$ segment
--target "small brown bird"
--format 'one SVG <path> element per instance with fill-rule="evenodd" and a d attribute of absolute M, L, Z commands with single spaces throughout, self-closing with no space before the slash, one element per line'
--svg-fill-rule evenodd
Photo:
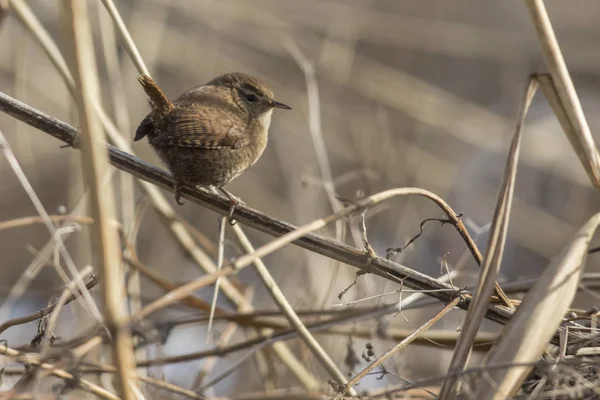
<path fill-rule="evenodd" d="M 150 143 L 171 172 L 176 181 L 175 192 L 176 201 L 180 204 L 180 188 L 183 183 L 195 186 L 214 186 L 221 190 L 232 202 L 230 217 L 239 201 L 222 187 L 251 167 L 260 158 L 266 146 L 273 108 L 290 109 L 290 107 L 274 100 L 273 92 L 263 83 L 256 78 L 240 73 L 229 73 L 218 77 L 203 85 L 187 91 L 172 102 L 165 95 L 151 77 L 142 74 L 138 79 L 149 99 L 152 110 L 140 124 L 136 131 L 134 142 L 147 136 Z"/>

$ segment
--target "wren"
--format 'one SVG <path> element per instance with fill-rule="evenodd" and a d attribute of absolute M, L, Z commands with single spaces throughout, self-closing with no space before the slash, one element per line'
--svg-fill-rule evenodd
<path fill-rule="evenodd" d="M 183 184 L 206 187 L 217 187 L 231 200 L 230 219 L 239 200 L 222 187 L 240 175 L 254 164 L 261 156 L 267 144 L 268 134 L 273 108 L 290 109 L 290 107 L 275 100 L 272 91 L 257 78 L 241 73 L 227 73 L 214 79 L 203 85 L 187 91 L 171 102 L 152 78 L 142 74 L 138 79 L 149 99 L 151 111 L 142 121 L 136 131 L 134 142 L 147 136 L 150 143 L 172 174 L 175 181 L 175 199 L 180 205 L 180 189 Z"/>

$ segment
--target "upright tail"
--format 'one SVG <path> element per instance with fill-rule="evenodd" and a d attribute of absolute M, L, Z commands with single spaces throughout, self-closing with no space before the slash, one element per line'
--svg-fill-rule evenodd
<path fill-rule="evenodd" d="M 164 93 L 156 83 L 150 76 L 144 75 L 140 75 L 138 79 L 149 99 L 154 112 L 162 116 L 168 114 L 174 107 L 172 102 L 168 99 Z"/>

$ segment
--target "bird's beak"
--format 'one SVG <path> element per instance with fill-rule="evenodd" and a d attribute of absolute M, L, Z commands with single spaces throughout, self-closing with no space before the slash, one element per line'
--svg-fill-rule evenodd
<path fill-rule="evenodd" d="M 274 100 L 272 101 L 271 101 L 269 105 L 272 107 L 277 108 L 288 110 L 291 110 L 292 108 L 284 104 Z"/>

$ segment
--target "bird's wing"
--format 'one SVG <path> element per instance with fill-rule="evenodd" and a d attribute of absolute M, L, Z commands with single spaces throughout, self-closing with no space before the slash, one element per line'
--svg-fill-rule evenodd
<path fill-rule="evenodd" d="M 210 149 L 225 148 L 232 148 L 237 149 L 249 145 L 249 140 L 245 134 L 245 127 L 240 119 L 232 117 L 231 113 L 214 108 L 207 109 L 199 108 L 175 108 L 165 118 L 165 129 L 151 142 L 156 145 L 187 147 Z"/>

